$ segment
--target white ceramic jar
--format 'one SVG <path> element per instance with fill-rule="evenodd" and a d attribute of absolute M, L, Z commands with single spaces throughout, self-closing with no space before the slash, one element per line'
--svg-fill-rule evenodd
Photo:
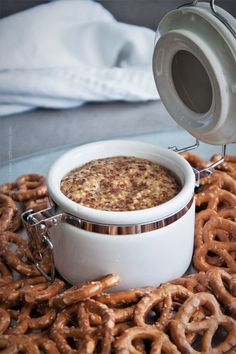
<path fill-rule="evenodd" d="M 154 145 L 133 141 L 104 141 L 81 146 L 70 151 L 57 160 L 51 167 L 48 177 L 48 184 L 49 194 L 62 211 L 95 224 L 110 225 L 111 230 L 117 226 L 132 227 L 136 226 L 137 233 L 125 235 L 114 235 L 92 232 L 64 223 L 50 229 L 50 237 L 53 245 L 55 264 L 58 271 L 65 279 L 72 283 L 97 278 L 108 273 L 118 273 L 122 280 L 119 288 L 129 288 L 150 285 L 157 285 L 165 281 L 181 276 L 187 269 L 191 261 L 193 247 L 194 229 L 194 203 L 193 199 L 195 180 L 194 174 L 189 164 L 179 155 L 169 150 Z M 70 200 L 60 191 L 60 183 L 63 176 L 74 168 L 92 160 L 112 156 L 132 156 L 141 157 L 160 164 L 174 172 L 181 182 L 182 189 L 173 199 L 156 207 L 142 210 L 122 212 L 115 212 L 98 210 L 85 207 Z M 151 231 L 141 232 L 141 225 L 158 225 L 158 228 Z"/>

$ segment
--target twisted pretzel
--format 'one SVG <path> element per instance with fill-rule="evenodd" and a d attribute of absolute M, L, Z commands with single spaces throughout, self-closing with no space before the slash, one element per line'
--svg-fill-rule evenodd
<path fill-rule="evenodd" d="M 27 336 L 33 341 L 33 343 L 37 345 L 38 349 L 44 353 L 45 354 L 60 354 L 55 343 L 50 339 L 49 339 L 47 335 L 39 333 L 32 333 Z"/>
<path fill-rule="evenodd" d="M 235 260 L 236 250 L 236 223 L 228 219 L 224 219 L 220 217 L 216 217 L 212 216 L 206 223 L 200 232 L 199 241 L 200 246 L 195 249 L 193 258 L 193 262 L 197 270 L 207 271 L 211 266 L 224 267 L 225 270 L 229 270 L 236 273 L 236 264 Z"/>
<path fill-rule="evenodd" d="M 203 238 L 203 228 L 208 220 L 210 220 L 210 218 L 218 215 L 215 210 L 207 209 L 205 210 L 203 210 L 196 214 L 195 225 L 195 238 L 194 243 L 195 247 L 199 247 L 204 243 Z"/>
<path fill-rule="evenodd" d="M 204 272 L 200 272 L 193 274 L 175 279 L 170 282 L 170 284 L 179 285 L 180 285 L 186 288 L 192 292 L 194 293 L 203 292 L 210 292 L 210 287 L 208 277 L 206 273 Z"/>
<path fill-rule="evenodd" d="M 11 196 L 14 190 L 17 190 L 17 184 L 14 182 L 10 182 L 12 183 L 8 183 L 2 184 L 0 186 L 0 193 L 10 196 Z"/>
<path fill-rule="evenodd" d="M 26 210 L 33 210 L 35 212 L 47 209 L 49 206 L 49 200 L 47 196 L 42 198 L 33 200 L 28 200 L 23 203 L 25 211 Z"/>
<path fill-rule="evenodd" d="M 28 336 L 26 335 L 2 335 L 4 336 L 0 336 L 0 348 L 2 353 L 7 354 L 16 354 L 20 353 L 29 354 L 40 354 L 40 351 L 37 344 Z"/>
<path fill-rule="evenodd" d="M 200 169 L 206 168 L 211 163 L 203 159 L 198 155 L 191 152 L 184 152 L 180 154 L 186 159 L 193 168 Z"/>
<path fill-rule="evenodd" d="M 29 285 L 24 287 L 21 291 L 24 297 L 24 300 L 28 303 L 39 303 L 45 301 L 47 301 L 53 297 L 57 295 L 64 286 L 65 285 L 63 281 L 57 279 L 52 283 L 48 283 L 38 284 L 41 286 Z"/>
<path fill-rule="evenodd" d="M 55 296 L 49 300 L 49 305 L 53 307 L 60 308 L 67 306 L 86 299 L 92 297 L 101 293 L 105 289 L 113 286 L 117 284 L 121 280 L 117 274 L 110 274 L 106 276 L 95 281 L 89 281 L 77 284 L 66 290 L 62 293 Z"/>
<path fill-rule="evenodd" d="M 41 286 L 45 287 L 44 283 L 46 282 L 46 278 L 39 276 L 41 277 L 25 278 L 19 279 L 8 283 L 1 287 L 0 288 L 0 302 L 5 303 L 11 305 L 17 304 L 23 301 L 24 299 L 25 292 L 29 291 L 29 289 L 34 293 L 36 287 L 38 291 L 38 286 L 43 287 Z"/>
<path fill-rule="evenodd" d="M 113 310 L 115 317 L 115 323 L 121 323 L 129 321 L 133 319 L 133 316 L 135 305 L 142 297 L 152 292 L 156 288 L 152 287 L 147 287 L 143 288 L 131 289 L 124 291 L 109 293 L 103 293 L 94 297 L 96 300 L 105 304 Z M 98 323 L 97 319 L 94 320 Z"/>
<path fill-rule="evenodd" d="M 206 209 L 208 208 L 217 211 L 224 207 L 232 207 L 236 206 L 236 195 L 235 195 L 228 191 L 220 188 L 218 187 L 212 186 L 207 189 L 195 195 L 195 199 L 196 203 L 197 211 L 200 210 Z"/>
<path fill-rule="evenodd" d="M 202 292 L 194 295 L 190 296 L 180 308 L 174 319 L 170 322 L 170 331 L 172 340 L 177 346 L 181 353 L 186 353 L 197 354 L 200 352 L 194 349 L 195 343 L 190 344 L 187 338 L 187 334 L 201 333 L 200 353 L 205 354 L 213 353 L 211 354 L 225 353 L 236 345 L 236 322 L 230 317 L 223 315 L 221 311 L 218 303 L 212 294 Z M 221 342 L 215 345 L 212 342 L 214 335 L 219 327 L 223 327 L 227 333 L 226 337 Z M 193 317 L 194 313 L 201 307 L 204 308 L 206 312 L 204 319 L 195 321 Z M 200 340 L 199 336 L 196 340 Z"/>
<path fill-rule="evenodd" d="M 156 327 L 161 330 L 166 331 L 168 330 L 169 323 L 171 319 L 175 316 L 176 311 L 179 307 L 188 297 L 192 295 L 192 292 L 184 287 L 179 285 L 168 284 L 164 284 L 159 288 L 148 295 L 143 297 L 137 304 L 134 311 L 134 321 L 135 325 L 140 326 Z M 150 321 L 149 314 L 153 315 L 157 309 L 159 313 L 157 316 L 154 316 L 154 321 Z M 154 323 L 149 324 L 149 321 Z"/>
<path fill-rule="evenodd" d="M 10 324 L 11 320 L 9 313 L 5 309 L 0 307 L 0 335 L 4 333 L 8 328 Z"/>
<path fill-rule="evenodd" d="M 103 293 L 95 297 L 96 300 L 105 304 L 109 306 L 121 306 L 133 303 L 137 303 L 142 297 L 151 293 L 155 288 L 153 287 L 146 287 L 142 288 L 136 288 L 118 292 L 109 293 Z"/>
<path fill-rule="evenodd" d="M 20 226 L 21 224 L 20 215 L 16 205 L 12 198 L 8 196 L 1 193 L 0 194 L 0 232 L 7 231 L 13 231 L 17 230 Z"/>
<path fill-rule="evenodd" d="M 220 217 L 212 217 L 204 226 L 202 234 L 203 239 L 203 243 L 205 243 L 209 241 L 222 242 L 220 241 L 227 242 L 236 242 L 236 223 L 228 219 L 224 219 Z M 226 232 L 220 234 L 216 231 L 221 230 Z"/>
<path fill-rule="evenodd" d="M 218 211 L 218 216 L 224 218 L 224 219 L 228 219 L 233 221 L 236 222 L 236 206 L 233 207 L 223 208 L 222 209 Z"/>
<path fill-rule="evenodd" d="M 210 285 L 216 297 L 227 310 L 229 314 L 236 315 L 236 275 L 231 275 L 227 272 L 222 269 L 218 269 L 217 268 L 213 269 L 209 269 L 208 274 Z"/>
<path fill-rule="evenodd" d="M 91 299 L 89 299 L 84 302 L 77 303 L 66 308 L 58 314 L 51 331 L 51 336 L 58 346 L 58 347 L 62 353 L 72 353 L 73 351 L 67 341 L 67 338 L 74 338 L 77 342 L 77 349 L 84 348 L 86 353 L 94 353 L 94 352 L 99 341 L 100 348 L 99 353 L 101 354 L 110 353 L 111 343 L 113 339 L 114 321 L 114 316 L 112 310 L 105 305 Z M 98 327 L 94 327 L 91 325 L 89 315 L 90 313 L 94 313 L 100 317 L 101 317 L 101 323 Z"/>
<path fill-rule="evenodd" d="M 147 340 L 151 343 L 151 347 L 150 354 L 166 353 L 167 354 L 180 354 L 180 353 L 174 344 L 170 340 L 167 335 L 156 328 L 144 327 L 140 327 L 136 326 L 125 330 L 123 334 L 115 340 L 114 344 L 115 352 L 118 354 L 128 354 L 126 353 L 135 354 L 141 353 L 134 347 L 133 343 L 135 339 L 142 339 Z"/>
<path fill-rule="evenodd" d="M 9 309 L 8 312 L 13 320 L 14 319 L 13 326 L 12 324 L 5 333 L 10 334 L 19 335 L 24 334 L 28 331 L 33 330 L 39 330 L 47 328 L 52 324 L 56 316 L 56 313 L 54 309 L 50 308 L 45 304 L 24 304 L 21 309 L 16 311 Z M 31 317 L 31 313 L 33 313 L 33 317 Z"/>
<path fill-rule="evenodd" d="M 217 187 L 221 189 L 226 190 L 236 195 L 236 180 L 226 173 L 221 171 L 214 171 L 210 176 L 204 177 L 200 179 L 200 187 L 197 191 L 205 190 L 210 187 Z"/>
<path fill-rule="evenodd" d="M 197 249 L 195 251 L 193 258 L 193 262 L 196 269 L 200 271 L 207 271 L 213 267 L 222 267 L 225 271 L 236 272 L 236 264 L 235 260 L 236 248 L 236 242 L 233 243 L 225 242 L 220 243 L 218 242 L 211 241 L 206 243 Z M 210 258 L 214 259 L 215 258 L 219 259 L 217 265 L 212 265 L 209 260 Z M 210 252 L 212 256 L 207 256 Z"/>
<path fill-rule="evenodd" d="M 58 349 L 62 353 L 69 354 L 74 352 L 74 350 L 71 346 L 67 339 L 73 339 L 76 345 L 77 350 L 79 346 L 83 345 L 85 353 L 93 353 L 96 344 L 94 336 L 95 328 L 89 328 L 87 316 L 84 310 L 79 312 L 78 308 L 81 308 L 80 302 L 76 304 L 72 305 L 65 308 L 65 309 L 58 313 L 55 321 L 51 329 L 50 336 L 57 344 Z M 78 325 L 82 323 L 80 322 L 85 323 L 82 329 Z M 86 333 L 84 330 L 84 326 L 86 326 Z M 82 315 L 82 321 L 80 320 Z"/>
<path fill-rule="evenodd" d="M 29 175 L 24 175 L 18 178 L 17 177 L 16 184 L 18 189 L 19 190 L 10 192 L 10 194 L 14 200 L 23 201 L 33 199 L 38 199 L 46 196 L 47 194 L 47 188 L 45 184 L 45 177 L 39 174 L 27 174 Z"/>
<path fill-rule="evenodd" d="M 0 282 L 0 287 L 5 285 L 13 281 L 13 278 L 12 273 L 5 264 L 4 262 L 0 260 L 0 275 L 1 273 Z"/>
<path fill-rule="evenodd" d="M 28 276 L 35 276 L 40 274 L 36 267 L 33 263 L 33 258 L 28 246 L 28 242 L 19 235 L 8 231 L 0 234 L 0 254 L 8 265 L 14 269 L 21 274 Z M 46 257 L 45 257 L 41 265 L 46 273 L 50 271 L 50 266 Z M 17 247 L 14 252 L 11 248 L 12 244 L 15 247 Z"/>
<path fill-rule="evenodd" d="M 225 171 L 228 173 L 234 173 L 236 170 L 236 156 L 230 155 L 226 155 L 224 161 L 216 167 L 216 168 L 220 170 Z M 221 154 L 214 154 L 211 158 L 211 160 L 213 163 L 217 161 L 221 158 Z"/>

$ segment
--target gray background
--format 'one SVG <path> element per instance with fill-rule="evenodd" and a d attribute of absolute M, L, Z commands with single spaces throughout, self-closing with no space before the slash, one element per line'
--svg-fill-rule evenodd
<path fill-rule="evenodd" d="M 106 139 L 134 134 L 159 131 L 166 131 L 175 127 L 176 125 L 165 110 L 161 102 L 134 103 L 117 102 L 111 103 L 87 104 L 81 107 L 75 109 L 61 110 L 48 110 L 40 109 L 26 113 L 4 117 L 0 117 L 0 164 L 7 163 L 13 159 L 25 156 L 34 153 L 69 145 L 73 145 L 102 139 Z M 170 0 L 105 0 L 99 2 L 103 4 L 119 21 L 146 26 L 155 29 L 161 17 L 167 12 L 189 1 Z M 14 0 L 0 0 L 0 16 L 3 17 L 24 9 L 50 1 Z M 236 0 L 219 0 L 215 3 L 224 8 L 236 16 Z"/>

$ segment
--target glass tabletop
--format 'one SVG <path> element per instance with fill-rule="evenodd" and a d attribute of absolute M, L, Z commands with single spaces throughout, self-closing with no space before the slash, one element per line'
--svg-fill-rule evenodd
<path fill-rule="evenodd" d="M 31 155 L 25 156 L 19 159 L 13 160 L 9 158 L 8 162 L 0 166 L 0 183 L 4 183 L 11 182 L 21 175 L 29 173 L 40 173 L 46 176 L 52 163 L 64 153 L 70 149 L 75 147 L 75 145 L 70 146 L 66 146 L 51 150 Z M 119 139 L 134 140 L 145 142 L 165 147 L 176 146 L 180 148 L 194 144 L 195 140 L 190 134 L 180 128 L 166 131 L 159 131 L 147 134 L 148 133 L 129 136 L 119 137 Z M 200 143 L 200 145 L 194 152 L 198 154 L 205 159 L 209 159 L 215 152 L 221 152 L 221 147 Z M 230 154 L 236 155 L 236 144 L 231 144 L 227 146 L 227 153 Z"/>

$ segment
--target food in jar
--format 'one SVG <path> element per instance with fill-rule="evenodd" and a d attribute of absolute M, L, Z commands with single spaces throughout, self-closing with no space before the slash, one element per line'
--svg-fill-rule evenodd
<path fill-rule="evenodd" d="M 64 176 L 61 182 L 61 190 L 63 194 L 73 201 L 87 207 L 97 209 L 109 211 L 130 211 L 144 209 L 154 207 L 163 203 L 171 199 L 179 193 L 181 187 L 180 183 L 175 175 L 168 169 L 154 162 L 145 159 L 132 156 L 117 156 L 93 160 L 79 167 L 74 169 Z"/>

